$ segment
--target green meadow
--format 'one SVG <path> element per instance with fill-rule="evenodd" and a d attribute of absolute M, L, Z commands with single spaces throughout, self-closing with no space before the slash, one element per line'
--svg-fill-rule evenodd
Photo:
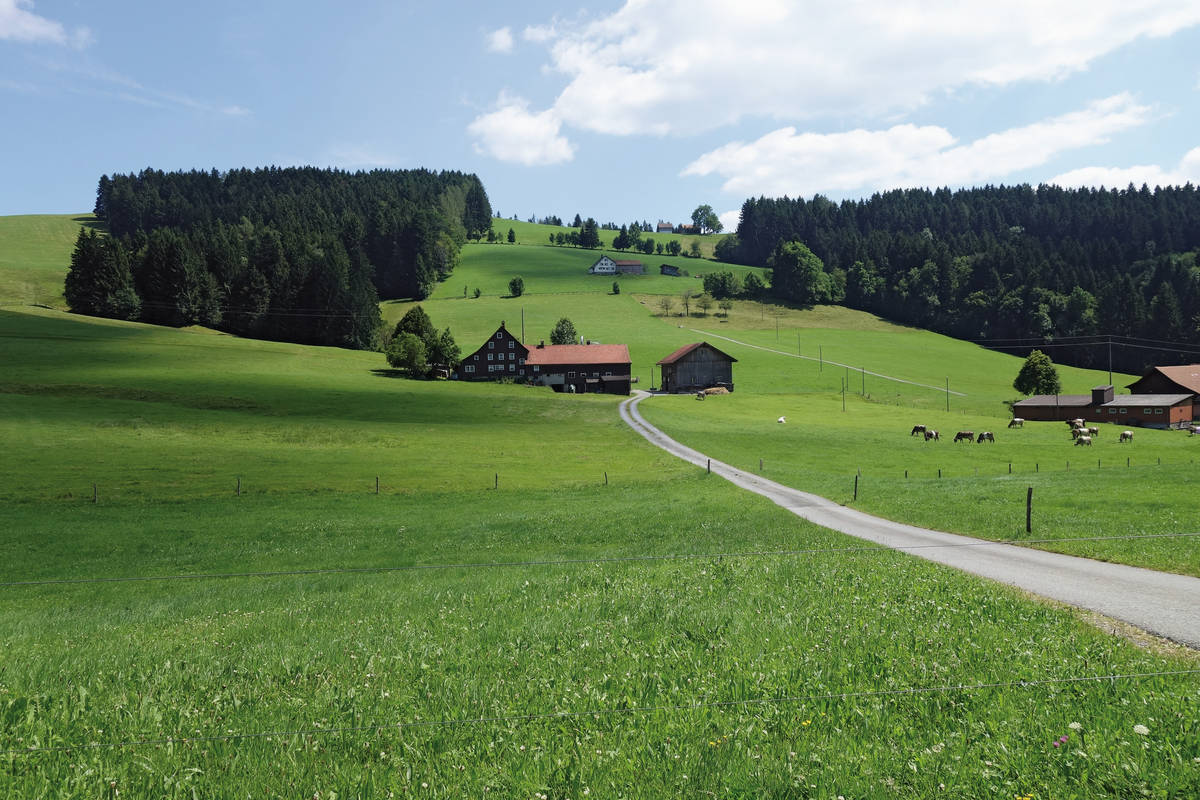
<path fill-rule="evenodd" d="M 1200 795 L 1200 663 L 1191 651 L 1106 634 L 1075 611 L 819 528 L 655 449 L 619 422 L 616 397 L 560 395 L 526 386 L 404 380 L 378 354 L 244 340 L 199 329 L 176 330 L 28 309 L 0 311 L 0 436 L 7 452 L 0 462 L 0 797 L 653 797 L 674 796 L 1059 798 Z M 1164 491 L 1156 515 L 1148 498 L 1184 474 L 1187 436 L 1138 430 L 1134 448 L 1104 436 L 1078 466 L 1063 425 L 1003 429 L 1015 359 L 841 309 L 786 310 L 740 303 L 728 317 L 663 315 L 652 292 L 566 289 L 537 294 L 527 273 L 527 297 L 437 295 L 423 306 L 470 353 L 502 320 L 534 342 L 564 315 L 588 338 L 629 344 L 641 387 L 655 383 L 654 361 L 707 330 L 773 350 L 775 335 L 856 353 L 866 369 L 963 391 L 944 411 L 945 395 L 899 383 L 842 399 L 837 369 L 740 344 L 713 342 L 737 357 L 735 394 L 717 398 L 655 397 L 641 405 L 646 415 L 678 438 L 722 458 L 843 501 L 861 467 L 858 507 L 903 518 L 928 514 L 928 525 L 1011 539 L 1008 492 L 1035 482 L 1035 536 L 1070 538 L 1124 514 L 1104 491 L 1135 503 L 1128 515 L 1155 517 L 1147 532 L 1187 530 L 1189 505 Z M 996 446 L 919 442 L 907 432 L 917 421 L 950 431 L 964 424 L 997 428 Z M 1097 541 L 1098 556 L 1147 563 L 1168 551 L 1126 552 Z M 994 491 L 994 503 L 968 515 L 947 506 Z M 1173 539 L 1178 563 L 1195 565 L 1193 540 Z M 471 269 L 488 274 L 469 249 L 449 285 Z M 1074 392 L 1100 379 L 1084 371 L 1066 381 Z M 384 314 L 395 322 L 408 304 L 387 303 Z"/>
<path fill-rule="evenodd" d="M 0 305 L 23 305 L 40 304 L 64 308 L 63 282 L 80 228 L 97 224 L 91 215 L 68 214 L 64 215 L 38 215 L 0 216 Z"/>
<path fill-rule="evenodd" d="M 512 228 L 517 244 L 534 245 L 549 245 L 549 236 L 560 232 L 565 234 L 575 228 L 552 226 L 523 221 L 494 218 L 493 229 L 500 241 L 507 243 L 507 231 Z M 689 252 L 693 241 L 699 245 L 702 258 L 712 259 L 715 246 L 729 234 L 720 234 L 692 235 L 643 232 L 642 238 L 666 245 L 670 240 L 679 240 L 684 252 Z M 619 231 L 600 229 L 599 235 L 602 248 L 609 248 Z M 659 256 L 645 256 L 633 250 L 624 251 L 626 258 L 644 258 L 648 260 Z M 671 220 L 676 224 L 690 224 L 690 218 L 686 219 Z M 605 220 L 597 220 L 599 224 L 604 224 Z M 573 221 L 566 218 L 565 222 Z"/>

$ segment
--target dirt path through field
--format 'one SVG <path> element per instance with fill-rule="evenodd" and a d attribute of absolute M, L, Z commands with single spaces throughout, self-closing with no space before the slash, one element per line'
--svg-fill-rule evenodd
<path fill-rule="evenodd" d="M 651 394 L 640 391 L 620 405 L 621 418 L 648 441 L 680 458 L 765 497 L 793 513 L 816 524 L 1056 600 L 1120 620 L 1160 636 L 1200 650 L 1200 579 L 999 543 L 911 526 L 875 517 L 733 467 L 683 445 L 647 422 L 636 407 Z"/>

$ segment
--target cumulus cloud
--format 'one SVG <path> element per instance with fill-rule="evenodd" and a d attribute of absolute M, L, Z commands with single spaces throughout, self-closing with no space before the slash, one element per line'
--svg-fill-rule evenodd
<path fill-rule="evenodd" d="M 1066 187 L 1124 188 L 1131 184 L 1138 186 L 1145 184 L 1151 187 L 1173 185 L 1200 184 L 1200 146 L 1187 152 L 1175 167 L 1165 168 L 1158 165 L 1138 165 L 1127 167 L 1102 167 L 1094 166 L 1077 169 L 1055 176 L 1047 182 Z"/>
<path fill-rule="evenodd" d="M 997 178 L 1045 163 L 1062 152 L 1106 142 L 1113 134 L 1145 124 L 1156 116 L 1152 107 L 1139 104 L 1130 94 L 1120 94 L 1091 103 L 1086 108 L 1024 126 L 998 132 L 962 145 L 945 127 L 902 124 L 883 130 L 859 130 L 827 134 L 800 132 L 794 127 L 780 128 L 750 143 L 733 142 L 701 156 L 682 171 L 683 176 L 706 176 L 714 173 L 725 177 L 724 190 L 745 195 L 805 195 L 818 192 L 868 191 L 899 187 L 959 185 Z"/>
<path fill-rule="evenodd" d="M 489 52 L 504 54 L 512 52 L 514 44 L 514 38 L 510 27 L 503 27 L 489 34 L 487 38 L 487 48 Z"/>
<path fill-rule="evenodd" d="M 879 115 L 912 110 L 937 94 L 970 85 L 1000 86 L 1028 80 L 1052 80 L 1085 68 L 1094 59 L 1140 37 L 1168 35 L 1200 22 L 1200 4 L 1163 0 L 1016 0 L 988 6 L 956 0 L 849 0 L 839 3 L 740 0 L 733 8 L 728 0 L 630 0 L 616 13 L 585 23 L 561 23 L 526 28 L 524 38 L 550 47 L 550 68 L 569 79 L 554 105 L 557 118 L 570 125 L 607 134 L 677 134 L 718 127 L 752 115 L 799 121 L 830 115 Z"/>
<path fill-rule="evenodd" d="M 62 23 L 45 18 L 30 11 L 32 4 L 29 0 L 0 0 L 0 40 L 36 43 L 44 42 L 81 48 L 90 43 L 92 37 L 88 29 L 82 27 L 69 31 Z"/>
<path fill-rule="evenodd" d="M 560 133 L 561 121 L 552 109 L 539 112 L 530 111 L 526 100 L 502 92 L 493 111 L 478 117 L 468 125 L 468 132 L 476 139 L 475 151 L 502 161 L 531 166 L 550 165 L 570 161 L 574 155 L 574 146 Z"/>

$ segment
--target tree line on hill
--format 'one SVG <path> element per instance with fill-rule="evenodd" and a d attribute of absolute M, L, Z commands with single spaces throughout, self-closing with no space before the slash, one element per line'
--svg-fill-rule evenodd
<path fill-rule="evenodd" d="M 1029 349 L 1012 340 L 1058 341 L 1057 361 L 1095 367 L 1107 363 L 1107 349 L 1095 346 L 1102 336 L 1200 344 L 1200 270 L 1196 264 L 1200 238 L 1200 192 L 1190 184 L 1181 187 L 1106 189 L 1067 189 L 1054 186 L 990 186 L 959 190 L 897 190 L 837 204 L 824 197 L 746 199 L 736 234 L 717 244 L 716 257 L 725 261 L 773 268 L 772 292 L 783 299 L 801 303 L 841 303 L 895 320 L 1014 351 Z M 1113 366 L 1130 371 L 1194 356 L 1130 343 L 1114 347 Z"/>
<path fill-rule="evenodd" d="M 331 169 L 270 167 L 251 170 L 168 172 L 146 169 L 139 173 L 100 177 L 94 213 L 108 224 L 109 238 L 81 230 L 64 289 L 70 309 L 81 313 L 173 325 L 200 324 L 252 337 L 360 348 L 377 347 L 380 327 L 379 298 L 427 297 L 435 283 L 446 278 L 455 267 L 462 244 L 491 232 L 491 209 L 485 190 L 476 175 L 425 170 L 349 172 Z"/>

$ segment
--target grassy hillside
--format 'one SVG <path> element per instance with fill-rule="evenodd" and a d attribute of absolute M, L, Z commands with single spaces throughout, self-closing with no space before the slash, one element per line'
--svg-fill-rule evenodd
<path fill-rule="evenodd" d="M 389 377 L 378 355 L 264 342 L 38 312 L 0 312 L 7 367 L 0 388 L 0 431 L 10 457 L 0 461 L 0 643 L 0 796 L 232 796 L 252 787 L 269 796 L 429 796 L 657 797 L 690 794 L 846 797 L 1192 796 L 1200 791 L 1200 708 L 1194 656 L 1139 648 L 1082 623 L 1074 613 L 891 551 L 867 549 L 665 456 L 616 422 L 616 398 L 562 395 L 516 386 L 407 381 Z M 565 306 L 567 313 L 640 335 L 638 349 L 684 333 L 625 294 Z M 476 328 L 506 300 L 431 302 L 436 324 L 452 309 L 477 309 Z M 669 410 L 735 411 L 739 394 L 703 405 L 687 398 L 655 398 Z M 769 386 L 772 361 L 746 357 L 747 374 Z M 192 577 L 132 582 L 108 580 L 171 575 Z"/>
<path fill-rule="evenodd" d="M 507 242 L 507 231 L 512 228 L 517 244 L 548 245 L 550 234 L 565 233 L 575 229 L 568 227 L 549 226 L 521 221 L 493 218 L 493 229 L 501 241 Z M 642 233 L 642 237 L 664 245 L 671 240 L 679 240 L 684 252 L 690 252 L 693 240 L 699 244 L 702 258 L 711 259 L 716 244 L 730 234 L 689 235 L 675 234 Z M 602 248 L 609 248 L 618 231 L 601 229 L 599 232 Z M 638 258 L 642 255 L 631 250 L 626 252 L 629 258 Z M 681 224 L 685 220 L 677 220 L 675 224 Z"/>
<path fill-rule="evenodd" d="M 62 296 L 63 282 L 70 263 L 70 258 L 80 227 L 98 224 L 91 215 L 23 215 L 19 216 L 0 216 L 0 304 L 7 305 L 43 304 L 63 308 L 65 304 Z"/>
<path fill-rule="evenodd" d="M 692 258 L 625 254 L 612 250 L 591 250 L 567 247 L 533 246 L 501 244 L 467 244 L 462 251 L 460 264 L 446 281 L 436 286 L 433 298 L 451 298 L 472 297 L 475 289 L 488 296 L 508 296 L 508 281 L 519 274 L 524 280 L 526 294 L 569 293 L 610 293 L 614 279 L 620 284 L 622 293 L 635 292 L 679 296 L 686 288 L 698 292 L 702 290 L 701 276 L 710 272 L 727 271 L 740 275 L 753 271 L 762 276 L 765 270 Z M 603 253 L 617 259 L 635 259 L 644 262 L 647 275 L 589 275 L 587 270 Z M 660 270 L 661 263 L 678 266 L 684 277 L 663 276 Z"/>

